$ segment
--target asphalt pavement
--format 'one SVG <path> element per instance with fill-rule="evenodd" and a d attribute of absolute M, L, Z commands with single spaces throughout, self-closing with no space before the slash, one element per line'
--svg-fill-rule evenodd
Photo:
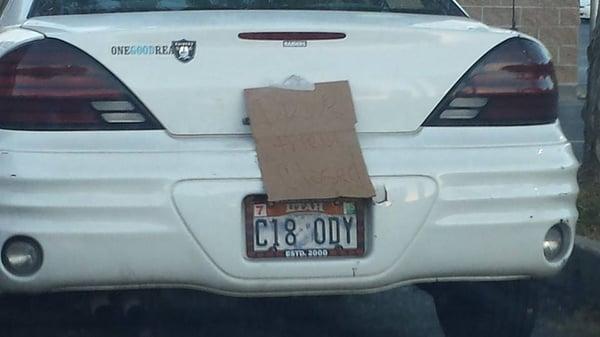
<path fill-rule="evenodd" d="M 232 298 L 185 290 L 165 290 L 89 293 L 48 294 L 30 297 L 19 296 L 5 299 L 0 316 L 0 336 L 7 337 L 169 337 L 222 337 L 226 336 L 269 337 L 279 336 L 292 337 L 393 337 L 445 337 L 436 316 L 432 299 L 428 294 L 415 287 L 409 286 L 369 295 L 277 298 Z M 544 286 L 537 322 L 532 337 L 600 337 L 600 311 L 592 311 L 579 305 L 577 301 L 563 301 L 551 294 L 568 293 L 563 282 Z M 136 299 L 139 306 L 131 306 L 131 299 Z M 93 304 L 104 303 L 100 306 Z"/>
<path fill-rule="evenodd" d="M 264 336 L 307 337 L 365 336 L 376 337 L 404 336 L 409 337 L 443 337 L 430 295 L 415 287 L 403 287 L 376 294 L 351 296 L 250 299 L 226 297 L 185 290 L 163 290 L 91 293 L 64 293 L 0 298 L 0 337 L 63 337 L 108 337 L 131 336 L 148 337 L 237 336 L 260 337 Z M 566 292 L 553 284 L 543 295 L 539 314 L 533 337 L 600 337 L 600 314 L 580 310 L 578 303 L 564 303 L 557 294 Z M 583 143 L 583 124 L 580 114 L 583 103 L 573 92 L 562 95 L 560 103 L 560 120 L 566 135 L 573 143 L 576 154 L 580 156 Z M 581 30 L 580 80 L 584 84 L 587 60 L 584 53 L 589 37 L 589 26 L 584 24 Z"/>

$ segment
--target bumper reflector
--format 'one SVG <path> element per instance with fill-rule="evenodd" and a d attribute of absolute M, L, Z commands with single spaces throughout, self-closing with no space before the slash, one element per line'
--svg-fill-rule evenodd
<path fill-rule="evenodd" d="M 1 257 L 2 263 L 9 273 L 18 276 L 30 276 L 37 272 L 41 267 L 43 260 L 43 252 L 40 244 L 32 238 L 23 236 L 15 236 L 6 241 L 2 249 Z"/>
<path fill-rule="evenodd" d="M 550 228 L 547 233 L 544 240 L 543 245 L 543 249 L 545 257 L 548 261 L 554 261 L 558 259 L 563 252 L 566 241 L 567 241 L 561 224 L 557 224 Z"/>

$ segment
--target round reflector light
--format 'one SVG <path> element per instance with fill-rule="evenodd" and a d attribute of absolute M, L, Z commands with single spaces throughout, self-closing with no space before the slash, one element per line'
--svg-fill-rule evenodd
<path fill-rule="evenodd" d="M 32 238 L 23 236 L 15 236 L 6 241 L 2 249 L 1 258 L 4 267 L 12 274 L 18 276 L 30 276 L 37 272 L 41 267 L 43 260 L 43 253 L 40 244 Z"/>
<path fill-rule="evenodd" d="M 547 260 L 552 261 L 556 259 L 563 251 L 564 238 L 564 234 L 562 229 L 560 225 L 555 225 L 549 229 L 545 237 L 543 244 L 543 248 L 544 254 Z"/>

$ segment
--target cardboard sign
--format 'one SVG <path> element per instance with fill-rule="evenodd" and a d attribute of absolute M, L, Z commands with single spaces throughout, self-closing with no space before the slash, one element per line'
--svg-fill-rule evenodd
<path fill-rule="evenodd" d="M 348 197 L 370 198 L 376 194 L 369 178 L 355 130 L 356 118 L 350 88 L 347 81 L 316 84 L 314 91 L 291 90 L 271 87 L 248 89 L 244 92 L 247 112 L 257 149 L 259 163 L 264 184 L 270 201 Z"/>

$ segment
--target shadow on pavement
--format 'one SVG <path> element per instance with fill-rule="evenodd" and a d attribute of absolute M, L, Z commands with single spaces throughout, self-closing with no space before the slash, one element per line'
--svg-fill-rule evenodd
<path fill-rule="evenodd" d="M 431 298 L 416 288 L 408 287 L 372 295 L 251 299 L 226 297 L 185 290 L 168 290 L 113 292 L 100 295 L 85 293 L 54 294 L 31 297 L 15 297 L 5 298 L 2 307 L 1 336 L 20 337 L 45 336 L 100 336 L 104 337 L 135 336 L 151 337 L 156 336 L 182 337 L 193 336 L 312 336 L 443 336 L 437 322 Z M 92 303 L 105 296 L 110 297 L 110 306 L 102 305 L 95 307 Z M 141 306 L 127 306 L 131 298 L 139 299 Z"/>
<path fill-rule="evenodd" d="M 233 298 L 186 290 L 148 290 L 92 293 L 66 293 L 29 296 L 4 297 L 0 299 L 0 337 L 119 337 L 124 336 L 147 337 L 236 336 L 265 337 L 269 336 L 304 337 L 368 336 L 373 337 L 405 336 L 410 337 L 444 337 L 439 325 L 431 296 L 415 287 L 405 287 L 370 295 L 278 298 Z M 592 298 L 586 298 L 580 294 L 581 287 L 574 267 L 568 267 L 562 275 L 542 282 L 540 308 L 533 337 L 600 337 L 600 300 Z"/>

